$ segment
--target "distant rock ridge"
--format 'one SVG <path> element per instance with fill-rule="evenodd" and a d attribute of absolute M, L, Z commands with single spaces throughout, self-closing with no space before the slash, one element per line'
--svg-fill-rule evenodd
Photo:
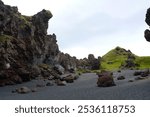
<path fill-rule="evenodd" d="M 64 71 L 74 70 L 76 69 L 78 60 L 75 57 L 71 57 L 69 54 L 65 54 L 60 51 L 57 43 L 56 36 L 55 34 L 47 34 L 48 24 L 49 19 L 51 19 L 53 15 L 50 11 L 44 9 L 36 14 L 32 16 L 25 16 L 18 12 L 18 8 L 16 7 L 12 7 L 8 5 L 6 5 L 0 0 L 0 84 L 1 86 L 6 85 L 14 84 L 16 83 L 20 83 L 24 81 L 28 81 L 37 77 L 41 75 L 48 76 L 52 75 L 53 76 L 58 78 L 59 77 L 57 72 L 60 69 L 55 67 L 64 67 Z"/>

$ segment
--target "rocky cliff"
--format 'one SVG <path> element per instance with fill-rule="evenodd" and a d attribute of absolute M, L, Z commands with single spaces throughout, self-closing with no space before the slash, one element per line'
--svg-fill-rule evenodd
<path fill-rule="evenodd" d="M 58 76 L 56 72 L 54 71 L 57 71 L 62 68 L 64 68 L 63 72 L 64 71 L 67 71 L 71 69 L 75 69 L 76 67 L 77 59 L 74 57 L 69 56 L 71 55 L 61 53 L 59 50 L 57 43 L 56 36 L 55 34 L 47 34 L 48 24 L 49 19 L 53 17 L 52 16 L 51 12 L 44 9 L 40 12 L 32 16 L 27 16 L 21 15 L 18 11 L 17 7 L 12 7 L 8 5 L 6 5 L 0 0 L 0 84 L 1 86 L 5 85 L 10 84 L 20 83 L 24 81 L 28 81 L 39 76 L 39 75 L 48 74 L 47 76 L 53 75 L 54 76 Z M 45 68 L 50 68 L 50 69 L 46 71 Z M 45 73 L 48 72 L 50 73 Z"/>

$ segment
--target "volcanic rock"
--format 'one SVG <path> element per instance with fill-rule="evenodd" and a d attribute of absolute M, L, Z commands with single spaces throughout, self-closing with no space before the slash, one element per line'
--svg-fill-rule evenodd
<path fill-rule="evenodd" d="M 146 19 L 145 17 L 145 21 L 150 27 L 150 7 L 148 10 L 147 8 Z M 144 36 L 146 40 L 150 42 L 150 30 L 148 29 L 146 29 L 144 33 Z"/>
<path fill-rule="evenodd" d="M 28 93 L 31 92 L 31 88 L 30 90 L 29 88 L 24 86 L 25 87 L 23 87 L 16 89 L 16 92 L 22 94 Z"/>
<path fill-rule="evenodd" d="M 124 80 L 126 78 L 124 76 L 120 76 L 116 79 L 119 80 Z"/>
<path fill-rule="evenodd" d="M 115 85 L 112 74 L 111 72 L 104 72 L 98 75 L 99 77 L 97 82 L 97 86 L 100 87 L 106 87 L 115 86 Z"/>
<path fill-rule="evenodd" d="M 12 7 L 8 5 L 6 5 L 0 0 L 0 85 L 4 86 L 6 83 L 7 85 L 6 81 L 20 82 L 23 81 L 29 81 L 41 75 L 41 76 L 48 77 L 52 75 L 53 76 L 58 78 L 60 74 L 64 74 L 64 72 L 70 70 L 68 69 L 72 69 L 76 70 L 78 60 L 74 57 L 71 57 L 71 56 L 67 54 L 63 54 L 59 49 L 56 38 L 57 38 L 55 34 L 47 34 L 48 25 L 49 19 L 53 16 L 51 12 L 47 10 L 44 9 L 36 14 L 32 16 L 25 16 L 18 12 L 18 8 L 16 7 Z M 45 64 L 53 67 L 50 68 L 45 70 L 40 69 L 39 66 L 43 64 Z M 51 68 L 55 67 L 59 69 L 54 70 Z M 57 67 L 54 65 L 59 65 L 59 67 Z M 52 69 L 52 71 L 49 70 Z"/>

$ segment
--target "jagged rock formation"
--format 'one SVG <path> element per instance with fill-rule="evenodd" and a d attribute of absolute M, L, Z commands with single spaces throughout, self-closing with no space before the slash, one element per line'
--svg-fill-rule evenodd
<path fill-rule="evenodd" d="M 147 10 L 145 22 L 150 26 L 150 8 Z M 148 29 L 146 29 L 144 33 L 144 36 L 146 40 L 150 42 L 150 30 Z"/>
<path fill-rule="evenodd" d="M 54 34 L 47 34 L 48 24 L 49 19 L 53 17 L 52 16 L 51 12 L 43 9 L 42 11 L 38 13 L 33 16 L 24 16 L 19 13 L 17 7 L 12 7 L 8 5 L 4 5 L 4 3 L 0 0 L 0 85 L 2 86 L 8 84 L 12 85 L 10 84 L 20 83 L 24 81 L 28 81 L 40 75 L 43 75 L 47 77 L 51 75 L 55 77 L 53 78 L 59 77 L 57 73 L 58 72 L 55 72 L 54 66 L 57 65 L 63 66 L 66 71 L 70 69 L 75 69 L 76 67 L 76 58 L 70 56 L 65 54 L 61 53 L 57 44 L 56 35 Z"/>
<path fill-rule="evenodd" d="M 136 59 L 135 55 L 129 50 L 128 51 L 124 50 L 127 52 L 127 60 L 125 60 L 125 61 L 120 67 L 124 69 L 125 68 L 126 69 L 130 69 L 134 68 L 138 66 L 139 65 L 135 63 L 135 59 Z"/>
<path fill-rule="evenodd" d="M 95 70 L 96 70 L 100 69 L 100 65 L 101 57 L 95 58 L 93 54 L 89 54 L 88 57 L 89 58 L 80 59 L 78 65 L 81 69 Z"/>

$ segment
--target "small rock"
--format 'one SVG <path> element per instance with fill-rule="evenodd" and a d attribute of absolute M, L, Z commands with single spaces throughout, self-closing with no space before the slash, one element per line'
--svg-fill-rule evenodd
<path fill-rule="evenodd" d="M 124 80 L 126 78 L 124 76 L 120 76 L 116 79 L 119 80 Z"/>
<path fill-rule="evenodd" d="M 12 93 L 16 93 L 17 91 L 16 90 L 12 90 Z"/>
<path fill-rule="evenodd" d="M 134 73 L 134 77 L 135 76 L 141 75 L 142 71 L 135 71 Z"/>
<path fill-rule="evenodd" d="M 133 80 L 129 80 L 128 82 L 133 82 Z"/>
<path fill-rule="evenodd" d="M 150 73 L 144 72 L 141 74 L 141 77 L 147 77 L 149 74 Z"/>
<path fill-rule="evenodd" d="M 48 86 L 53 86 L 54 84 L 50 82 L 49 82 L 45 85 Z"/>
<path fill-rule="evenodd" d="M 142 77 L 139 77 L 135 78 L 135 80 L 142 80 L 146 79 Z"/>
<path fill-rule="evenodd" d="M 31 92 L 37 92 L 37 88 L 33 88 L 32 87 Z"/>
<path fill-rule="evenodd" d="M 22 94 L 29 93 L 31 90 L 27 87 L 23 86 L 25 87 L 23 87 L 16 89 L 16 92 Z"/>
<path fill-rule="evenodd" d="M 65 75 L 61 75 L 60 79 L 63 81 L 66 81 L 68 83 L 73 83 L 75 79 L 76 78 L 72 75 L 74 74 L 63 74 Z"/>
<path fill-rule="evenodd" d="M 37 84 L 36 87 L 45 87 L 45 85 L 43 84 Z"/>
<path fill-rule="evenodd" d="M 56 84 L 59 86 L 66 86 L 67 82 L 66 84 L 66 81 L 62 81 L 58 79 L 57 81 L 56 79 Z"/>

